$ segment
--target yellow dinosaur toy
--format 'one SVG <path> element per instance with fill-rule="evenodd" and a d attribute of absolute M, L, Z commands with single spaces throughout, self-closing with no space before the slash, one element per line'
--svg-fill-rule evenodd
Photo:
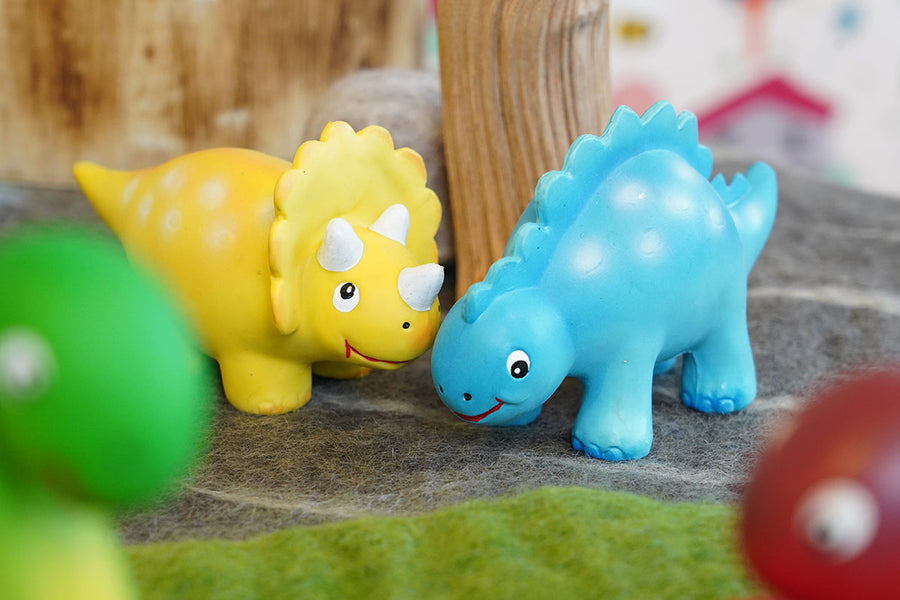
<path fill-rule="evenodd" d="M 150 264 L 175 291 L 199 331 L 207 352 L 219 362 L 226 398 L 242 412 L 278 415 L 299 408 L 311 398 L 311 373 L 342 378 L 363 376 L 372 368 L 397 369 L 419 356 L 431 345 L 439 323 L 437 295 L 444 280 L 434 239 L 442 213 L 436 194 L 425 186 L 426 174 L 422 158 L 410 148 L 395 149 L 389 132 L 375 125 L 356 132 L 346 123 L 334 122 L 326 126 L 319 141 L 306 141 L 296 152 L 293 164 L 255 151 L 239 149 L 211 149 L 182 156 L 156 167 L 127 173 L 84 162 L 75 165 L 73 174 L 87 197 L 133 257 Z"/>

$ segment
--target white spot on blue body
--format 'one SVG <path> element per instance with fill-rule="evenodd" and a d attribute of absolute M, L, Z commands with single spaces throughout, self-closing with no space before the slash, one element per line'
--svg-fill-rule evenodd
<path fill-rule="evenodd" d="M 665 244 L 661 233 L 656 228 L 648 228 L 641 233 L 638 239 L 637 244 L 639 255 L 643 258 L 647 259 L 660 257 L 665 252 Z"/>
<path fill-rule="evenodd" d="M 604 259 L 604 252 L 598 243 L 591 242 L 586 242 L 579 245 L 572 259 L 572 264 L 575 271 L 582 275 L 590 275 L 599 269 L 603 265 Z"/>
<path fill-rule="evenodd" d="M 711 232 L 720 232 L 724 230 L 726 225 L 725 216 L 721 207 L 714 204 L 707 209 L 707 217 Z"/>
<path fill-rule="evenodd" d="M 674 194 L 667 195 L 664 201 L 664 204 L 667 210 L 672 214 L 676 216 L 682 215 L 686 216 L 692 212 L 691 210 L 694 203 L 692 198 L 688 195 L 684 193 L 672 193 Z"/>
<path fill-rule="evenodd" d="M 642 206 L 648 195 L 646 188 L 639 182 L 631 182 L 621 186 L 612 194 L 611 201 L 612 205 L 621 210 L 633 210 Z"/>

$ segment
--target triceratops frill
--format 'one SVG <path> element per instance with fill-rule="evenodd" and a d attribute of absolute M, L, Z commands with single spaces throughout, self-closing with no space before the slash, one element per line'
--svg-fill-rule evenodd
<path fill-rule="evenodd" d="M 660 101 L 640 117 L 624 106 L 615 112 L 603 137 L 582 135 L 569 148 L 562 170 L 545 173 L 506 246 L 505 256 L 492 265 L 483 282 L 475 283 L 449 312 L 436 338 L 432 359 L 433 380 L 443 402 L 466 421 L 497 425 L 529 423 L 567 375 L 584 382 L 584 398 L 573 428 L 573 446 L 595 457 L 617 460 L 645 457 L 652 443 L 651 389 L 653 372 L 668 367 L 683 354 L 682 402 L 701 411 L 727 413 L 744 408 L 756 395 L 756 376 L 746 321 L 747 277 L 774 223 L 778 194 L 773 170 L 760 162 L 728 184 L 721 175 L 710 181 L 711 151 L 698 143 L 696 118 L 688 112 L 677 114 L 670 104 Z"/>

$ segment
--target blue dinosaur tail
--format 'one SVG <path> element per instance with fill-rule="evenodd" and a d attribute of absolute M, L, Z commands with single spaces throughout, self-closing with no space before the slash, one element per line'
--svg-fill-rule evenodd
<path fill-rule="evenodd" d="M 749 273 L 763 248 L 773 226 L 777 210 L 777 179 L 774 170 L 765 163 L 757 162 L 749 168 L 745 174 L 737 174 L 729 185 L 720 173 L 710 182 L 725 202 L 731 214 L 743 243 L 746 273 Z"/>

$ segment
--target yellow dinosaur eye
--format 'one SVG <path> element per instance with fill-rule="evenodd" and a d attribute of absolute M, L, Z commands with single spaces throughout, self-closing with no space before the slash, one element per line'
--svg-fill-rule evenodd
<path fill-rule="evenodd" d="M 336 309 L 341 312 L 348 312 L 352 310 L 358 305 L 360 297 L 358 288 L 351 282 L 343 282 L 335 288 L 333 296 L 333 304 Z"/>

